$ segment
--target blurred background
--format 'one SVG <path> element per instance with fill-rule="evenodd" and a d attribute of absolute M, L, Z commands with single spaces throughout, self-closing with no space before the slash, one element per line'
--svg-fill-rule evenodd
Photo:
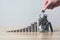
<path fill-rule="evenodd" d="M 0 28 L 1 30 L 5 28 L 7 28 L 4 30 L 6 30 L 10 27 L 11 28 L 15 28 L 26 27 L 37 21 L 39 17 L 40 16 L 38 15 L 43 13 L 41 12 L 44 2 L 44 0 L 0 0 Z M 59 19 L 60 15 L 60 10 L 59 12 L 60 8 L 59 6 L 58 8 L 56 8 L 52 10 L 46 10 L 46 12 L 45 12 L 48 16 L 48 20 L 52 23 L 53 27 L 57 27 L 60 26 L 60 17 Z"/>

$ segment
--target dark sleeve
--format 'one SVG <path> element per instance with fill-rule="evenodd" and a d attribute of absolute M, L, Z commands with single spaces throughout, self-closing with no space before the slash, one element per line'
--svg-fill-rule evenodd
<path fill-rule="evenodd" d="M 50 27 L 51 31 L 52 33 L 53 31 L 52 24 L 49 22 Z"/>

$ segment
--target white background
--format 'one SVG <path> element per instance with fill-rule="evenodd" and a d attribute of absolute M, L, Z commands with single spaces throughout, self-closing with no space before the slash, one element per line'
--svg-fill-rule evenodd
<path fill-rule="evenodd" d="M 18 27 L 23 26 L 25 27 L 26 26 L 32 25 L 30 24 L 38 20 L 39 14 L 43 13 L 41 12 L 44 2 L 44 0 L 0 0 L 0 26 L 3 27 L 9 26 L 7 27 L 14 26 L 20 26 Z M 59 7 L 57 8 L 56 8 L 52 10 L 46 10 L 46 14 L 48 15 L 48 19 L 52 24 L 54 26 L 60 26 L 60 7 Z"/>

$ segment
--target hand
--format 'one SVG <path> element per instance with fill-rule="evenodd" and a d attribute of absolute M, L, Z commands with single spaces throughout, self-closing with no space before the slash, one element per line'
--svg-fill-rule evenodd
<path fill-rule="evenodd" d="M 52 9 L 56 7 L 60 6 L 60 0 L 45 0 L 43 8 L 44 12 L 46 9 Z"/>

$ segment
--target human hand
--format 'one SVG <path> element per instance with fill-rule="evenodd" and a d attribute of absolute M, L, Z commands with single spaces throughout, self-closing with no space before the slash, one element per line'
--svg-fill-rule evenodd
<path fill-rule="evenodd" d="M 45 0 L 43 7 L 42 13 L 43 12 L 47 9 L 52 9 L 56 7 L 60 6 L 60 0 Z"/>

